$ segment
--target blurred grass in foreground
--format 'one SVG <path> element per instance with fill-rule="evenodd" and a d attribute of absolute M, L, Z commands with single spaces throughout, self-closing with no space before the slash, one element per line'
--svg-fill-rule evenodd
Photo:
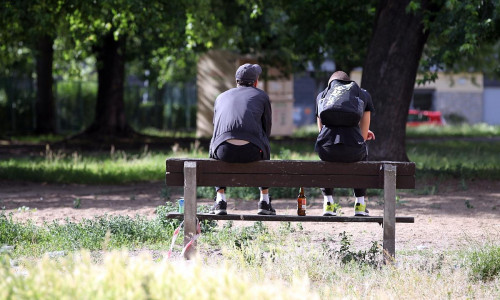
<path fill-rule="evenodd" d="M 195 261 L 180 260 L 177 247 L 173 259 L 166 259 L 166 251 L 152 251 L 142 248 L 132 252 L 109 250 L 90 252 L 84 250 L 61 254 L 48 253 L 41 259 L 34 260 L 28 257 L 11 258 L 7 253 L 0 254 L 0 299 L 74 299 L 133 299 L 331 299 L 336 298 L 403 299 L 489 299 L 498 295 L 500 284 L 499 270 L 500 262 L 498 243 L 484 247 L 479 243 L 472 247 L 455 252 L 432 251 L 424 250 L 398 253 L 396 265 L 388 266 L 356 258 L 361 251 L 356 250 L 348 243 L 340 247 L 333 238 L 313 243 L 302 231 L 299 224 L 282 223 L 280 227 L 272 230 L 257 222 L 252 226 L 236 229 L 225 227 L 218 230 L 216 234 L 209 234 L 199 241 L 200 255 Z M 345 260 L 346 255 L 352 258 Z M 485 256 L 491 259 L 482 260 Z"/>

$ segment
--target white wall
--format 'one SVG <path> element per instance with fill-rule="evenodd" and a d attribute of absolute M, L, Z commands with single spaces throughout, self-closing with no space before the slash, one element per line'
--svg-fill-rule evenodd
<path fill-rule="evenodd" d="M 483 119 L 485 123 L 492 125 L 500 125 L 500 87 L 488 87 L 484 89 L 483 96 L 484 102 Z"/>

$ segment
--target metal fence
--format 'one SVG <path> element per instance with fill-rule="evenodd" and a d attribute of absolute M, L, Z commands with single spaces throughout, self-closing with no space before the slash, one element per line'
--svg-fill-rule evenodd
<path fill-rule="evenodd" d="M 124 98 L 126 114 L 129 124 L 137 130 L 152 128 L 160 130 L 188 130 L 196 128 L 196 85 L 194 80 L 189 82 L 182 82 L 168 83 L 161 88 L 157 88 L 143 84 L 129 83 L 125 86 Z M 33 80 L 26 78 L 0 78 L 0 135 L 7 135 L 28 134 L 34 132 L 36 121 L 35 107 L 36 97 L 36 86 Z M 91 124 L 95 115 L 95 103 L 97 96 L 97 81 L 55 81 L 54 86 L 54 95 L 56 107 L 56 124 L 58 132 L 64 134 L 79 132 Z"/>

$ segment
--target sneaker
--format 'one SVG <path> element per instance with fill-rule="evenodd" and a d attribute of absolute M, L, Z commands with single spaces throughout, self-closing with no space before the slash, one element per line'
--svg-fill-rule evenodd
<path fill-rule="evenodd" d="M 369 216 L 369 212 L 366 208 L 366 204 L 355 203 L 355 216 Z"/>
<path fill-rule="evenodd" d="M 227 202 L 225 201 L 216 202 L 214 198 L 214 205 L 210 208 L 209 212 L 210 214 L 221 215 L 227 215 L 227 210 L 226 212 L 227 206 Z"/>
<path fill-rule="evenodd" d="M 336 216 L 337 214 L 336 212 L 337 210 L 334 204 L 328 202 L 326 203 L 325 203 L 323 207 L 323 212 L 324 210 L 323 216 Z"/>
<path fill-rule="evenodd" d="M 258 214 L 261 215 L 276 215 L 276 211 L 275 210 L 272 206 L 271 203 L 271 199 L 269 199 L 269 204 L 265 201 L 259 201 L 258 206 Z"/>

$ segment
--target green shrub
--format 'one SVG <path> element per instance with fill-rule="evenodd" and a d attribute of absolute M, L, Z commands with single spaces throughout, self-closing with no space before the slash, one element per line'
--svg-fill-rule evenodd
<path fill-rule="evenodd" d="M 464 262 L 465 266 L 469 268 L 471 278 L 478 280 L 485 281 L 492 280 L 500 276 L 500 245 L 495 245 L 491 243 L 490 244 L 482 245 L 465 253 L 464 256 Z"/>

